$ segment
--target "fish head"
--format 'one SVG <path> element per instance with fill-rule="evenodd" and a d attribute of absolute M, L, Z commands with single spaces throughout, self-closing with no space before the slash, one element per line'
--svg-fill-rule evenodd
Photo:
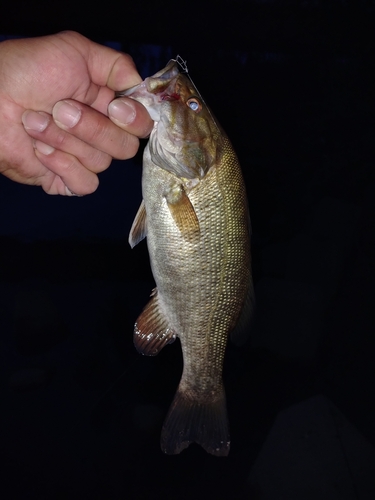
<path fill-rule="evenodd" d="M 140 102 L 145 106 L 154 122 L 154 127 L 150 137 L 149 145 L 152 161 L 158 166 L 172 173 L 180 178 L 191 179 L 202 179 L 216 162 L 220 147 L 220 141 L 223 133 L 195 86 L 188 76 L 180 72 L 179 65 L 176 60 L 171 60 L 166 67 L 152 76 L 145 79 L 142 83 L 123 92 L 117 94 L 117 96 L 124 95 Z"/>

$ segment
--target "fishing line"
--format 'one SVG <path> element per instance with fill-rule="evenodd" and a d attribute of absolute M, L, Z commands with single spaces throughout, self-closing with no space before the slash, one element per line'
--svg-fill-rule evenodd
<path fill-rule="evenodd" d="M 183 58 L 179 55 L 178 54 L 175 60 L 177 63 L 181 68 L 182 69 L 182 73 L 184 73 L 188 74 L 188 72 L 187 61 L 182 59 Z M 190 76 L 189 77 L 190 79 Z"/>
<path fill-rule="evenodd" d="M 209 107 L 198 90 L 190 75 L 188 71 L 187 62 L 187 60 L 185 60 L 179 55 L 177 55 L 175 61 L 181 69 L 181 73 L 187 76 L 194 88 L 197 94 L 206 107 L 208 111 L 209 114 L 218 130 L 222 133 L 222 131 L 211 111 Z"/>

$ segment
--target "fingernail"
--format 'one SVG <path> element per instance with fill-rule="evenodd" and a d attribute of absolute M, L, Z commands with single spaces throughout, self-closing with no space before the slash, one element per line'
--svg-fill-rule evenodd
<path fill-rule="evenodd" d="M 34 146 L 38 151 L 44 155 L 49 155 L 55 151 L 55 148 L 52 147 L 40 141 L 35 141 Z"/>
<path fill-rule="evenodd" d="M 130 102 L 128 100 L 124 100 L 120 98 L 121 99 L 116 99 L 109 104 L 108 108 L 108 112 L 110 116 L 120 123 L 127 125 L 133 122 L 136 116 L 136 111 L 134 105 Z"/>
<path fill-rule="evenodd" d="M 25 129 L 43 132 L 46 128 L 49 122 L 49 116 L 45 113 L 28 110 L 23 113 L 22 118 L 22 122 L 25 128 Z"/>
<path fill-rule="evenodd" d="M 67 196 L 73 196 L 80 197 L 83 195 L 78 195 L 72 191 L 66 186 L 65 187 L 65 191 Z"/>
<path fill-rule="evenodd" d="M 73 128 L 78 122 L 82 114 L 80 109 L 68 102 L 64 101 L 59 101 L 61 102 L 56 103 L 53 109 L 53 117 L 56 123 L 64 128 Z"/>

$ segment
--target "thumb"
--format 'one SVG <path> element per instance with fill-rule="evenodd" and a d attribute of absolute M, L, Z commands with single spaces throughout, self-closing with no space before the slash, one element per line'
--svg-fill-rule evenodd
<path fill-rule="evenodd" d="M 93 83 L 100 86 L 106 86 L 115 91 L 126 89 L 138 84 L 142 81 L 131 56 L 94 42 L 76 32 L 68 31 L 59 34 L 69 43 L 75 46 L 80 53 L 85 58 L 89 74 Z"/>

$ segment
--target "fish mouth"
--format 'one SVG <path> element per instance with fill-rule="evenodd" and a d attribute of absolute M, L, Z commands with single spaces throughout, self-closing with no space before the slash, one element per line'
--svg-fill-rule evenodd
<path fill-rule="evenodd" d="M 168 62 L 166 67 L 161 70 L 154 75 L 145 79 L 148 91 L 152 93 L 159 93 L 166 89 L 175 78 L 180 74 L 176 60 L 172 59 Z"/>
<path fill-rule="evenodd" d="M 175 59 L 171 59 L 165 68 L 156 73 L 152 76 L 146 78 L 143 82 L 123 91 L 118 91 L 115 93 L 115 97 L 132 96 L 139 91 L 148 92 L 154 94 L 161 94 L 179 74 L 178 64 Z M 179 98 L 178 94 L 173 93 L 171 94 L 165 94 L 165 99 L 172 99 Z"/>
<path fill-rule="evenodd" d="M 176 60 L 171 59 L 165 68 L 164 68 L 151 77 L 147 77 L 142 83 L 123 91 L 119 91 L 115 93 L 115 98 L 124 96 L 136 100 L 145 106 L 153 120 L 157 122 L 160 121 L 160 103 L 164 101 L 174 101 L 180 99 L 180 95 L 175 92 L 175 85 L 178 75 L 180 74 Z"/>
<path fill-rule="evenodd" d="M 116 98 L 125 96 L 135 100 L 141 103 L 147 110 L 151 118 L 155 122 L 160 122 L 160 114 L 159 103 L 155 94 L 148 91 L 146 79 L 142 83 L 124 91 L 116 92 L 115 96 Z"/>

